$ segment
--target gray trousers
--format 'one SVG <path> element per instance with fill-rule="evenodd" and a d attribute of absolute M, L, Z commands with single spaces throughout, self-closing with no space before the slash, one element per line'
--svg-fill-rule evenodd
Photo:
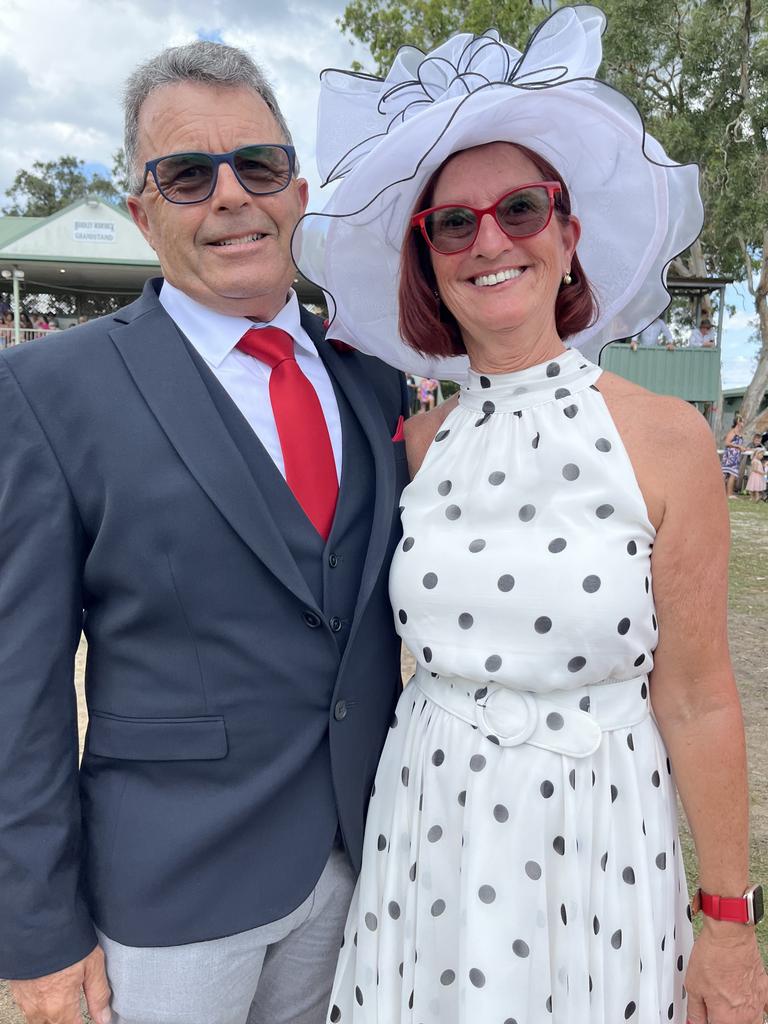
<path fill-rule="evenodd" d="M 295 911 L 278 921 L 236 935 L 181 946 L 144 948 L 124 946 L 98 932 L 98 937 L 105 954 L 107 972 L 113 994 L 111 1006 L 113 1024 L 324 1024 L 339 949 L 354 884 L 353 872 L 343 852 L 335 847 L 315 889 Z"/>

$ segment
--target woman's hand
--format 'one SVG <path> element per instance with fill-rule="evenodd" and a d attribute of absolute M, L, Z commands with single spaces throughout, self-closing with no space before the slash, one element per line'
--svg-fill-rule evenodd
<path fill-rule="evenodd" d="M 753 928 L 745 925 L 716 922 L 705 919 L 703 928 L 695 943 L 686 974 L 685 985 L 688 995 L 687 1019 L 692 1024 L 763 1024 L 764 1011 L 768 1011 L 768 978 L 761 960 Z"/>

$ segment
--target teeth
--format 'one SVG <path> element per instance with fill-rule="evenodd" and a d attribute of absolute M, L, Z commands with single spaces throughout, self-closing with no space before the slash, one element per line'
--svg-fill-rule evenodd
<path fill-rule="evenodd" d="M 495 274 L 485 275 L 480 275 L 472 281 L 474 285 L 480 287 L 491 286 L 520 276 L 524 272 L 520 269 L 508 269 Z"/>
<path fill-rule="evenodd" d="M 266 236 L 259 233 L 249 235 L 240 237 L 240 238 L 229 239 L 218 242 L 212 243 L 217 246 L 227 246 L 249 242 L 257 241 Z"/>

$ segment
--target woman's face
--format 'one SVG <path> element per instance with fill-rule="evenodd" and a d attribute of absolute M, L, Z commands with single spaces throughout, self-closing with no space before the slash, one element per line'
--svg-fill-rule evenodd
<path fill-rule="evenodd" d="M 476 240 L 471 248 L 459 254 L 443 255 L 430 251 L 440 297 L 460 325 L 465 342 L 512 330 L 525 332 L 520 337 L 534 342 L 548 333 L 556 335 L 554 307 L 563 276 L 570 269 L 573 255 L 580 233 L 579 223 L 574 216 L 564 225 L 554 213 L 546 229 L 533 237 L 522 239 L 509 238 L 491 215 L 483 217 Z M 536 166 L 512 144 L 498 142 L 463 151 L 450 160 L 439 175 L 430 205 L 461 204 L 484 209 L 517 186 L 544 180 Z M 480 278 L 506 270 L 514 271 L 516 276 L 496 284 L 480 284 Z"/>

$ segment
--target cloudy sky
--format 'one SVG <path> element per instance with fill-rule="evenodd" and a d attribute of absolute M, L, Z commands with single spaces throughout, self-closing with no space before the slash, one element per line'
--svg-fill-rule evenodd
<path fill-rule="evenodd" d="M 326 67 L 348 67 L 354 58 L 370 63 L 365 49 L 343 37 L 335 21 L 344 11 L 344 0 L 99 0 L 2 0 L 3 16 L 0 37 L 0 204 L 17 171 L 37 159 L 46 160 L 72 153 L 92 165 L 110 167 L 112 155 L 121 144 L 120 92 L 123 81 L 135 66 L 164 47 L 201 38 L 216 39 L 248 49 L 267 71 L 288 121 L 316 203 L 322 199 L 314 163 L 315 118 L 319 71 Z M 749 381 L 757 348 L 751 343 L 753 308 L 745 287 L 728 291 L 728 301 L 737 306 L 736 316 L 726 319 L 723 352 L 723 387 L 736 387 Z"/>

